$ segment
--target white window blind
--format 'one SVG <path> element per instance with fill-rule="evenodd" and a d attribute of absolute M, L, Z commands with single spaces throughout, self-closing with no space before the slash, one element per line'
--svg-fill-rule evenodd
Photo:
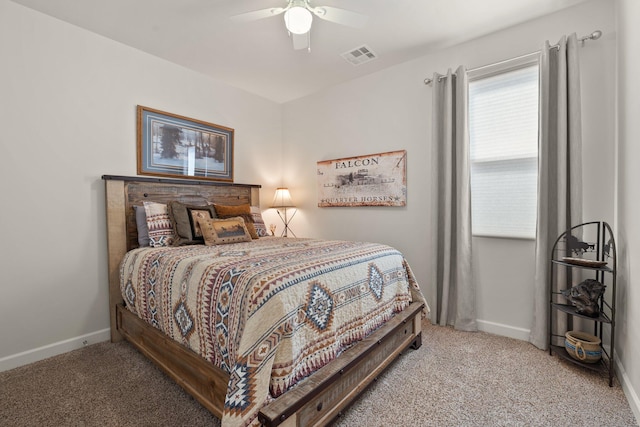
<path fill-rule="evenodd" d="M 522 238 L 535 238 L 537 198 L 538 120 L 538 63 L 524 67 L 499 73 L 493 72 L 490 76 L 473 79 L 469 84 L 469 112 L 472 208 L 472 227 L 473 235 Z"/>

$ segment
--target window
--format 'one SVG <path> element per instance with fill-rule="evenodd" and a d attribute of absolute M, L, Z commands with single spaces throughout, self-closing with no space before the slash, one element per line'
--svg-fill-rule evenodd
<path fill-rule="evenodd" d="M 539 69 L 537 57 L 521 59 L 518 64 L 501 64 L 499 70 L 493 69 L 480 75 L 470 75 L 469 94 L 470 157 L 471 163 L 472 233 L 477 236 L 524 238 L 535 238 L 537 202 L 538 119 L 538 93 Z"/>

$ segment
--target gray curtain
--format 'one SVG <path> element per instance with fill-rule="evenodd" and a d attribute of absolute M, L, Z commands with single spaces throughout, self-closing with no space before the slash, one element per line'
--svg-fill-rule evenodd
<path fill-rule="evenodd" d="M 552 247 L 557 237 L 571 226 L 581 223 L 582 212 L 581 121 L 578 43 L 576 34 L 570 36 L 562 38 L 556 47 L 551 47 L 547 41 L 541 53 L 540 80 L 540 128 L 538 180 L 538 204 L 536 242 L 536 262 L 532 324 L 529 341 L 540 349 L 548 349 L 549 300 L 549 289 L 550 259 Z"/>
<path fill-rule="evenodd" d="M 468 331 L 476 330 L 475 293 L 471 270 L 471 212 L 467 80 L 466 70 L 461 65 L 453 75 L 450 70 L 445 77 L 434 73 L 433 84 L 433 125 L 432 202 L 434 217 L 431 229 L 432 243 L 432 252 L 435 257 L 431 280 L 435 284 L 430 300 L 432 304 L 431 322 L 442 326 L 451 325 L 456 329 Z"/>

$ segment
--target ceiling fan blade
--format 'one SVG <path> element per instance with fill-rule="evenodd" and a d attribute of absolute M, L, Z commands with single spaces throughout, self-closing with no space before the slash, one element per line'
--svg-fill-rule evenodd
<path fill-rule="evenodd" d="M 310 32 L 303 34 L 297 34 L 291 33 L 291 35 L 293 43 L 293 48 L 296 50 L 308 49 L 309 47 L 309 42 Z"/>
<path fill-rule="evenodd" d="M 356 28 L 363 28 L 366 24 L 368 17 L 355 12 L 328 6 L 318 6 L 320 7 L 309 8 L 313 13 L 320 18 L 328 21 Z"/>
<path fill-rule="evenodd" d="M 270 17 L 278 15 L 284 12 L 286 8 L 279 7 L 277 8 L 271 8 L 254 11 L 231 16 L 230 19 L 235 22 L 248 22 Z"/>

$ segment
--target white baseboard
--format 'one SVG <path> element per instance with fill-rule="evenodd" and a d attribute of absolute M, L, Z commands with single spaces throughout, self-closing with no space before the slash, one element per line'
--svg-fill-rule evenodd
<path fill-rule="evenodd" d="M 22 366 L 42 360 L 96 343 L 106 341 L 110 339 L 110 328 L 102 330 L 44 346 L 13 355 L 0 358 L 0 372 Z"/>
<path fill-rule="evenodd" d="M 617 377 L 619 381 L 632 411 L 636 419 L 636 422 L 640 424 L 640 398 L 637 393 L 634 389 L 629 378 L 626 373 L 624 368 L 617 356 L 614 358 Z"/>
<path fill-rule="evenodd" d="M 529 341 L 530 330 L 492 322 L 480 320 L 476 320 L 479 331 L 490 333 L 497 335 L 504 336 L 520 340 Z"/>

